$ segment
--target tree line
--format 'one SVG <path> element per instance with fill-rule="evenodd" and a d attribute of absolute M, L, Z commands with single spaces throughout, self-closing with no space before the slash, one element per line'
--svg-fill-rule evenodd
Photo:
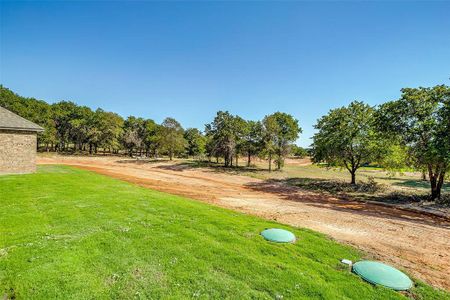
<path fill-rule="evenodd" d="M 377 162 L 386 169 L 398 170 L 407 167 L 419 171 L 428 176 L 431 187 L 431 199 L 434 200 L 441 197 L 441 192 L 444 181 L 450 170 L 450 88 L 444 84 L 433 87 L 405 88 L 401 90 L 401 96 L 398 100 L 390 101 L 374 107 L 359 101 L 354 101 L 348 106 L 330 110 L 328 114 L 320 118 L 315 126 L 317 131 L 313 138 L 312 155 L 314 163 L 322 163 L 347 169 L 351 175 L 351 181 L 354 185 L 357 170 L 361 167 Z"/>
<path fill-rule="evenodd" d="M 85 106 L 81 106 L 69 101 L 61 101 L 50 105 L 44 101 L 22 97 L 0 85 L 0 105 L 23 117 L 32 121 L 44 128 L 44 132 L 38 135 L 38 143 L 40 151 L 71 152 L 88 152 L 92 154 L 100 151 L 116 154 L 124 151 L 130 156 L 137 155 L 157 158 L 161 155 L 167 155 L 171 161 L 175 156 L 206 158 L 210 160 L 222 161 L 226 167 L 239 165 L 239 157 L 246 156 L 246 166 L 250 166 L 254 157 L 267 158 L 271 172 L 273 162 L 278 170 L 283 167 L 285 158 L 293 150 L 295 155 L 304 156 L 305 150 L 293 144 L 301 132 L 297 119 L 288 114 L 279 112 L 267 116 L 261 121 L 245 120 L 237 115 L 233 115 L 226 111 L 219 111 L 213 121 L 205 125 L 204 132 L 194 128 L 184 129 L 180 123 L 173 118 L 168 117 L 159 125 L 154 120 L 131 116 L 125 119 L 115 113 L 105 111 L 101 109 L 93 110 Z"/>
<path fill-rule="evenodd" d="M 310 156 L 314 163 L 344 168 L 350 173 L 351 183 L 355 185 L 357 169 L 375 163 L 390 171 L 411 168 L 427 175 L 430 182 L 432 200 L 440 198 L 443 184 L 450 168 L 450 88 L 444 84 L 433 87 L 403 88 L 399 99 L 374 106 L 356 100 L 347 106 L 330 110 L 326 115 L 318 119 L 311 149 L 307 150 L 294 144 L 302 130 L 297 120 L 290 114 L 278 112 L 265 116 L 262 120 L 247 120 L 226 111 L 218 111 L 213 121 L 206 124 L 203 132 L 195 128 L 184 129 L 178 121 L 168 117 L 159 125 L 153 120 L 130 116 L 125 119 L 115 113 L 98 109 L 94 111 L 85 106 L 79 106 L 72 102 L 63 101 L 50 105 L 44 101 L 21 97 L 0 85 L 0 105 L 44 127 L 45 131 L 37 136 L 40 149 L 46 151 L 83 151 L 94 153 L 101 151 L 115 154 L 125 152 L 129 155 L 143 155 L 150 157 L 168 156 L 171 161 L 176 156 L 201 158 L 223 162 L 225 167 L 238 166 L 240 158 L 245 157 L 247 167 L 251 165 L 253 158 L 258 157 L 267 160 L 269 169 L 282 169 L 287 155 Z"/>

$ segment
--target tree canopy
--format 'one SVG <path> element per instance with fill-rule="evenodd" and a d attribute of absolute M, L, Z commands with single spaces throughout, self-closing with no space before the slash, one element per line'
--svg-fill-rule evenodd
<path fill-rule="evenodd" d="M 184 130 L 181 124 L 173 118 L 166 118 L 160 125 L 153 120 L 134 116 L 123 117 L 113 112 L 81 106 L 71 101 L 61 101 L 51 104 L 32 98 L 22 97 L 0 85 L 0 105 L 13 112 L 42 126 L 46 130 L 38 135 L 38 150 L 65 152 L 81 152 L 94 154 L 100 151 L 111 153 L 126 153 L 131 156 L 138 155 L 152 156 L 167 155 L 171 159 L 177 156 L 201 158 L 205 155 L 210 159 L 215 156 L 217 163 L 222 159 L 226 167 L 239 166 L 239 157 L 246 157 L 248 167 L 256 156 L 267 160 L 270 172 L 274 161 L 278 170 L 283 167 L 286 156 L 290 154 L 300 157 L 311 155 L 314 162 L 347 169 L 351 175 L 351 182 L 356 183 L 356 170 L 367 164 L 376 163 L 390 171 L 398 170 L 408 167 L 429 175 L 432 200 L 441 198 L 441 189 L 450 171 L 450 88 L 444 84 L 433 87 L 403 88 L 399 99 L 374 107 L 356 100 L 347 106 L 330 110 L 328 114 L 318 119 L 311 149 L 306 150 L 294 144 L 302 130 L 297 120 L 290 114 L 279 112 L 267 115 L 261 120 L 246 120 L 227 111 L 218 111 L 212 122 L 205 125 L 204 133 L 194 127 Z"/>
<path fill-rule="evenodd" d="M 382 146 L 375 125 L 374 108 L 362 102 L 354 101 L 348 106 L 330 110 L 328 114 L 320 118 L 315 126 L 317 132 L 313 138 L 313 161 L 317 163 L 324 162 L 331 166 L 344 167 L 351 173 L 351 184 L 356 184 L 356 171 L 363 165 L 374 161 L 379 157 Z"/>
<path fill-rule="evenodd" d="M 245 122 L 241 117 L 232 115 L 227 111 L 218 111 L 213 121 L 205 126 L 205 132 L 209 139 L 210 146 L 211 156 L 219 156 L 223 157 L 225 166 L 232 166 L 234 155 L 238 154 L 237 149 L 239 143 L 240 143 L 245 131 Z"/>
<path fill-rule="evenodd" d="M 206 150 L 206 146 L 207 140 L 205 136 L 196 128 L 189 128 L 184 132 L 184 137 L 187 143 L 186 150 L 186 152 L 187 156 L 198 157 L 204 155 Z"/>
<path fill-rule="evenodd" d="M 283 167 L 285 158 L 290 153 L 290 147 L 302 131 L 298 124 L 298 121 L 292 116 L 286 113 L 278 112 L 266 116 L 262 121 L 264 128 L 263 132 L 264 148 L 263 153 L 265 153 L 269 160 L 269 169 L 271 172 L 271 165 L 272 159 L 275 155 L 275 162 L 279 171 Z"/>
<path fill-rule="evenodd" d="M 449 171 L 450 161 L 450 87 L 443 85 L 439 85 L 431 88 L 403 88 L 400 99 L 388 102 L 381 105 L 377 114 L 377 122 L 381 132 L 384 132 L 387 137 L 394 138 L 400 142 L 407 149 L 409 158 L 413 160 L 412 165 L 419 169 L 424 169 L 428 172 L 431 186 L 431 197 L 433 200 L 441 197 L 441 189 L 444 182 L 445 174 Z"/>
<path fill-rule="evenodd" d="M 159 140 L 161 144 L 161 148 L 167 152 L 170 160 L 173 160 L 174 155 L 178 155 L 178 154 L 182 153 L 186 145 L 186 141 L 184 137 L 184 130 L 179 122 L 172 118 L 168 117 L 162 122 L 161 127 L 158 133 L 160 136 Z"/>

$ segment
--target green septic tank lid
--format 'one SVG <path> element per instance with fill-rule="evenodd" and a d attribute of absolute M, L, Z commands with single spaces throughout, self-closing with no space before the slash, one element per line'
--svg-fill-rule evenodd
<path fill-rule="evenodd" d="M 411 288 L 413 283 L 409 277 L 405 274 L 397 269 L 385 264 L 379 262 L 371 261 L 361 261 L 353 264 L 353 271 L 360 276 L 365 280 L 373 284 L 381 285 L 398 291 L 407 290 Z"/>
<path fill-rule="evenodd" d="M 291 243 L 295 242 L 296 238 L 294 234 L 291 232 L 283 229 L 279 229 L 274 228 L 270 229 L 267 229 L 261 232 L 261 234 L 265 239 L 273 242 L 284 243 Z"/>

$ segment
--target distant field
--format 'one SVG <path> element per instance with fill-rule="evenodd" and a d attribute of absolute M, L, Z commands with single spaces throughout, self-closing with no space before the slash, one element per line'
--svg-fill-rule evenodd
<path fill-rule="evenodd" d="M 309 230 L 294 228 L 175 196 L 142 188 L 117 180 L 85 171 L 59 166 L 41 166 L 37 174 L 0 176 L 0 297 L 7 299 L 71 299 L 114 298 L 118 299 L 161 298 L 179 299 L 183 298 L 218 299 L 401 299 L 404 295 L 363 282 L 339 263 L 340 258 L 358 260 L 363 255 L 352 248 L 338 244 L 325 236 Z M 267 227 L 282 227 L 293 231 L 298 237 L 297 243 L 286 245 L 267 243 L 258 233 Z M 408 295 L 417 299 L 450 299 L 449 294 L 420 283 Z"/>
<path fill-rule="evenodd" d="M 356 175 L 357 183 L 361 184 L 365 184 L 372 180 L 378 184 L 374 191 L 364 191 L 364 185 L 360 191 L 351 191 L 350 180 L 350 174 L 346 169 L 333 168 L 329 168 L 308 163 L 308 159 L 288 159 L 284 167 L 281 171 L 275 170 L 269 173 L 267 162 L 258 160 L 252 164 L 252 167 L 246 168 L 244 159 L 241 161 L 239 168 L 223 168 L 220 164 L 201 162 L 190 160 L 181 161 L 180 163 L 190 165 L 193 167 L 211 167 L 215 169 L 219 172 L 225 172 L 243 175 L 266 180 L 278 180 L 304 189 L 313 190 L 321 192 L 329 192 L 333 194 L 341 194 L 337 188 L 340 185 L 346 191 L 345 194 L 356 198 L 389 202 L 397 202 L 408 201 L 412 199 L 425 199 L 430 192 L 430 185 L 428 181 L 423 181 L 420 173 L 412 171 L 391 173 L 376 167 L 363 167 L 358 170 Z M 450 183 L 446 182 L 443 187 L 442 192 L 444 195 L 450 193 Z"/>

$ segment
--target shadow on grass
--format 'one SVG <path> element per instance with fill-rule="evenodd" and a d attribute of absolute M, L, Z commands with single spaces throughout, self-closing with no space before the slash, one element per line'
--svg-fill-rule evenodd
<path fill-rule="evenodd" d="M 392 185 L 414 188 L 421 189 L 430 189 L 430 182 L 421 180 L 402 180 L 401 182 L 397 182 Z M 442 186 L 442 191 L 450 191 L 450 183 L 444 183 L 443 188 Z"/>
<path fill-rule="evenodd" d="M 450 219 L 436 216 L 430 214 L 415 212 L 381 204 L 371 203 L 365 202 L 355 196 L 344 193 L 332 193 L 323 189 L 318 190 L 314 188 L 318 185 L 323 186 L 323 180 L 306 180 L 300 178 L 300 182 L 305 186 L 309 187 L 309 189 L 302 188 L 301 186 L 292 185 L 295 179 L 282 180 L 278 179 L 273 179 L 256 182 L 247 183 L 245 186 L 250 189 L 255 191 L 273 194 L 282 199 L 290 201 L 299 202 L 317 208 L 356 213 L 360 215 L 394 219 L 395 220 L 405 220 L 417 223 L 432 225 L 446 228 L 450 228 Z M 370 200 L 374 200 L 385 199 L 378 202 L 392 203 L 384 197 L 373 195 Z M 317 192 L 321 192 L 321 194 L 305 192 L 305 190 Z M 290 185 L 287 181 L 290 181 Z"/>
<path fill-rule="evenodd" d="M 389 190 L 389 187 L 371 180 L 367 182 L 360 182 L 354 185 L 340 180 L 301 178 L 290 178 L 284 181 L 286 184 L 297 187 L 303 190 L 325 193 L 344 200 L 359 200 L 374 201 L 391 204 L 410 204 L 428 200 L 429 194 L 425 192 L 409 191 L 395 191 Z"/>
<path fill-rule="evenodd" d="M 177 171 L 183 171 L 189 169 L 203 168 L 213 172 L 222 173 L 233 174 L 235 175 L 262 172 L 266 170 L 255 167 L 238 166 L 228 167 L 223 166 L 223 164 L 212 162 L 191 160 L 193 161 L 185 161 L 169 165 L 165 165 L 157 166 L 157 168 L 166 170 Z"/>
<path fill-rule="evenodd" d="M 322 179 L 310 178 L 290 178 L 285 180 L 285 183 L 289 185 L 298 187 L 302 189 L 313 191 L 332 193 L 350 193 L 361 192 L 366 193 L 373 194 L 384 189 L 384 186 L 372 181 L 368 182 L 360 182 L 356 184 L 352 184 L 348 182 L 339 180 Z"/>

